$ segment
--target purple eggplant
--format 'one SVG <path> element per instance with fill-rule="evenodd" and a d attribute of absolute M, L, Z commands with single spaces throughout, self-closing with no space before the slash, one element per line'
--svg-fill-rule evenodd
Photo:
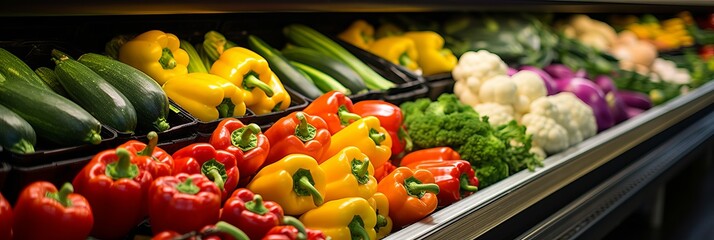
<path fill-rule="evenodd" d="M 616 124 L 620 123 L 628 119 L 629 119 L 628 115 L 625 109 L 627 107 L 623 102 L 621 98 L 617 95 L 615 91 L 607 93 L 606 92 L 605 98 L 607 102 L 614 120 Z"/>
<path fill-rule="evenodd" d="M 575 73 L 568 67 L 566 65 L 560 64 L 553 64 L 543 68 L 544 71 L 549 74 L 552 78 L 557 79 L 571 79 L 575 77 Z"/>
<path fill-rule="evenodd" d="M 614 125 L 614 119 L 604 95 L 601 89 L 593 82 L 587 79 L 581 78 L 573 78 L 568 81 L 566 86 L 564 86 L 564 90 L 575 94 L 578 98 L 591 107 L 595 116 L 599 132 L 607 129 Z"/>
<path fill-rule="evenodd" d="M 603 92 L 605 94 L 607 94 L 615 90 L 616 90 L 616 86 L 613 80 L 609 76 L 605 75 L 600 75 L 595 78 L 594 81 L 600 88 Z"/>
<path fill-rule="evenodd" d="M 650 109 L 652 106 L 652 102 L 647 94 L 642 93 L 633 91 L 620 90 L 615 93 L 623 102 L 626 106 L 631 107 L 638 108 L 644 110 Z"/>
<path fill-rule="evenodd" d="M 560 92 L 557 89 L 556 83 L 550 75 L 541 69 L 536 67 L 530 66 L 524 66 L 519 69 L 522 70 L 526 70 L 534 72 L 540 76 L 543 80 L 547 91 L 548 96 L 556 94 Z"/>
<path fill-rule="evenodd" d="M 633 107 L 627 107 L 626 105 L 625 110 L 625 111 L 627 115 L 628 119 L 632 118 L 640 114 L 645 111 L 645 110 Z"/>

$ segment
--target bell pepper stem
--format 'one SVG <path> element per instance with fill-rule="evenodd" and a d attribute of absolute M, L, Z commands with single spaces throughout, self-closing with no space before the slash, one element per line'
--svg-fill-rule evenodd
<path fill-rule="evenodd" d="M 219 188 L 219 189 L 223 190 L 224 188 L 224 180 L 220 173 L 218 169 L 211 169 L 208 173 L 208 178 L 212 180 Z"/>
<path fill-rule="evenodd" d="M 307 239 L 307 235 L 306 230 L 302 222 L 296 218 L 291 216 L 284 216 L 282 220 L 283 225 L 289 225 L 294 227 L 299 231 L 297 239 L 301 239 L 302 240 Z"/>
<path fill-rule="evenodd" d="M 357 170 L 356 174 L 359 176 L 364 176 L 368 174 L 369 165 L 370 163 L 369 159 L 365 158 L 363 162 L 361 164 Z"/>
<path fill-rule="evenodd" d="M 320 192 L 311 184 L 308 178 L 309 177 L 301 177 L 298 182 L 300 185 L 302 187 L 309 192 L 310 195 L 312 195 L 313 201 L 316 206 L 320 206 L 323 202 L 323 197 L 322 197 Z"/>
<path fill-rule="evenodd" d="M 295 131 L 295 135 L 301 140 L 304 142 L 310 141 L 310 140 L 314 139 L 315 135 L 316 135 L 316 131 L 315 127 L 308 123 L 306 118 L 303 112 L 296 112 L 296 117 L 299 121 Z"/>
<path fill-rule="evenodd" d="M 117 148 L 116 153 L 118 161 L 107 164 L 105 171 L 105 174 L 115 180 L 123 178 L 127 178 L 132 179 L 138 175 L 139 171 L 137 165 L 131 162 L 131 155 L 129 151 L 123 148 Z"/>
<path fill-rule="evenodd" d="M 460 189 L 464 191 L 473 192 L 477 191 L 478 189 L 478 187 L 474 186 L 469 184 L 469 179 L 468 175 L 464 174 L 463 173 L 460 177 Z"/>
<path fill-rule="evenodd" d="M 421 191 L 430 192 L 436 194 L 440 193 L 439 192 L 439 188 L 437 184 L 421 184 L 412 182 L 407 185 L 407 188 L 410 193 L 417 192 L 423 192 Z"/>
<path fill-rule="evenodd" d="M 254 213 L 256 213 L 260 215 L 264 215 L 269 211 L 264 205 L 264 203 L 261 195 L 257 194 L 255 194 L 253 200 L 251 201 L 246 202 L 245 205 L 246 209 Z"/>
<path fill-rule="evenodd" d="M 379 214 L 377 214 L 377 221 L 375 225 L 375 230 L 379 231 L 378 230 L 379 228 L 387 226 L 388 224 L 387 218 L 383 215 Z"/>
<path fill-rule="evenodd" d="M 177 64 L 175 59 L 174 58 L 173 54 L 169 48 L 163 48 L 162 50 L 162 54 L 158 61 L 161 65 L 163 69 L 171 69 L 175 68 Z"/>
<path fill-rule="evenodd" d="M 369 138 L 372 139 L 377 146 L 380 146 L 381 144 L 386 138 L 385 134 L 380 132 L 373 128 L 370 128 L 369 133 Z"/>
<path fill-rule="evenodd" d="M 244 151 L 248 151 L 256 147 L 257 147 L 257 134 L 261 132 L 260 127 L 256 124 L 252 123 L 236 130 L 231 133 L 231 141 L 232 145 L 237 147 Z"/>
<path fill-rule="evenodd" d="M 158 143 L 158 135 L 156 132 L 152 131 L 147 134 L 147 137 L 149 141 L 149 142 L 144 149 L 137 153 L 137 155 L 142 156 L 150 156 L 153 154 L 154 150 Z"/>
<path fill-rule="evenodd" d="M 413 64 L 413 60 L 409 57 L 407 53 L 405 51 L 399 58 L 399 63 L 401 66 L 408 67 Z"/>
<path fill-rule="evenodd" d="M 236 240 L 247 240 L 251 239 L 247 236 L 247 234 L 237 227 L 234 226 L 228 223 L 223 221 L 220 221 L 215 224 L 216 231 L 217 230 L 220 232 L 228 234 Z"/>
<path fill-rule="evenodd" d="M 352 239 L 357 239 L 368 240 L 370 239 L 369 235 L 365 229 L 364 224 L 360 216 L 354 216 L 353 220 L 348 224 L 348 227 L 352 236 Z"/>
<path fill-rule="evenodd" d="M 235 105 L 230 98 L 224 98 L 223 100 L 216 108 L 218 111 L 220 119 L 221 118 L 229 117 L 233 116 L 235 107 Z"/>
<path fill-rule="evenodd" d="M 67 198 L 69 194 L 74 192 L 74 190 L 72 184 L 68 182 L 67 182 L 63 184 L 63 186 L 56 192 L 48 192 L 46 193 L 46 197 L 51 198 L 57 201 L 61 204 L 66 208 L 71 207 L 72 203 L 70 199 Z"/>
<path fill-rule="evenodd" d="M 187 194 L 194 195 L 200 191 L 200 190 L 196 184 L 194 184 L 192 178 L 188 178 L 183 182 L 179 183 L 176 187 L 179 192 Z"/>
<path fill-rule="evenodd" d="M 340 106 L 337 112 L 340 122 L 342 126 L 346 126 L 350 124 L 351 121 L 353 121 L 357 120 L 361 118 L 361 116 L 357 114 L 349 112 L 345 106 L 343 105 L 344 106 Z"/>
<path fill-rule="evenodd" d="M 251 88 L 256 87 L 263 91 L 268 97 L 272 97 L 274 94 L 273 90 L 269 85 L 264 82 L 261 81 L 257 76 L 253 74 L 249 74 L 244 77 L 243 82 L 244 86 Z"/>

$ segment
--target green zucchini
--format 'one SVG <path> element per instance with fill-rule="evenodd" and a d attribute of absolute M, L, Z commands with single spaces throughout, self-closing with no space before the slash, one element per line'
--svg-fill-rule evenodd
<path fill-rule="evenodd" d="M 287 48 L 282 51 L 283 54 L 288 60 L 304 64 L 314 68 L 330 76 L 341 83 L 345 87 L 349 89 L 353 93 L 358 93 L 367 89 L 366 85 L 360 76 L 351 68 L 340 61 L 334 58 L 314 50 L 302 47 L 290 47 L 292 48 Z"/>
<path fill-rule="evenodd" d="M 92 70 L 123 94 L 130 101 L 136 112 L 137 124 L 138 128 L 144 130 L 153 130 L 161 132 L 170 128 L 167 118 L 169 110 L 169 101 L 167 96 L 159 84 L 149 76 L 137 69 L 131 66 L 106 56 L 93 53 L 87 53 L 79 57 L 78 61 Z"/>
<path fill-rule="evenodd" d="M 187 52 L 187 53 L 189 57 L 189 63 L 187 67 L 189 73 L 199 72 L 202 73 L 208 73 L 208 69 L 206 67 L 203 63 L 201 57 L 193 46 L 188 41 L 184 40 L 180 40 L 180 48 Z"/>
<path fill-rule="evenodd" d="M 314 68 L 298 62 L 289 62 L 294 66 L 310 77 L 313 83 L 323 92 L 336 91 L 342 92 L 346 95 L 351 95 L 351 91 L 345 87 L 332 77 Z"/>
<path fill-rule="evenodd" d="M 4 49 L 0 47 L 0 74 L 4 75 L 6 79 L 11 81 L 20 80 L 44 89 L 51 90 L 35 73 L 31 68 L 20 59 L 16 56 Z"/>
<path fill-rule="evenodd" d="M 0 137 L 0 145 L 5 149 L 15 153 L 23 154 L 34 153 L 34 146 L 36 142 L 36 133 L 29 123 L 17 114 L 0 104 L 0 129 L 4 129 Z"/>
<path fill-rule="evenodd" d="M 45 67 L 42 67 L 35 69 L 35 73 L 42 79 L 44 83 L 48 86 L 55 92 L 61 95 L 61 96 L 68 97 L 68 95 L 66 91 L 60 83 L 58 78 L 52 69 Z"/>
<path fill-rule="evenodd" d="M 101 130 L 101 123 L 85 110 L 73 102 L 57 94 L 50 90 L 16 81 L 10 81 L 0 74 L 0 103 L 14 112 L 27 121 L 33 128 L 39 137 L 43 138 L 62 146 L 73 146 L 85 143 L 99 144 L 102 139 L 100 134 Z"/>
<path fill-rule="evenodd" d="M 86 66 L 75 60 L 71 59 L 65 54 L 57 50 L 52 49 L 52 56 L 56 63 L 55 71 L 62 85 L 65 89 L 72 100 L 85 109 L 101 122 L 121 132 L 133 132 L 137 123 L 136 111 L 129 100 L 120 92 L 99 75 Z"/>
<path fill-rule="evenodd" d="M 281 81 L 285 85 L 299 92 L 310 99 L 315 99 L 322 95 L 322 93 L 318 87 L 311 83 L 299 72 L 295 69 L 281 53 L 254 35 L 250 35 L 248 38 L 248 44 L 250 48 L 267 60 L 271 69 Z"/>

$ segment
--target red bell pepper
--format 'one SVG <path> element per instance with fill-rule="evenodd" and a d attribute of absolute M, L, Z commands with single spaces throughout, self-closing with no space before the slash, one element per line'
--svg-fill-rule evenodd
<path fill-rule="evenodd" d="M 320 96 L 304 109 L 304 112 L 313 116 L 320 116 L 327 124 L 330 134 L 334 134 L 350 124 L 351 122 L 361 118 L 360 115 L 353 113 L 353 104 L 350 98 L 346 97 L 344 93 L 336 91 L 330 91 Z"/>
<path fill-rule="evenodd" d="M 699 51 L 699 55 L 702 60 L 706 61 L 713 57 L 714 57 L 714 44 L 708 44 L 710 45 L 705 45 L 700 48 Z"/>
<path fill-rule="evenodd" d="M 407 152 L 411 151 L 413 144 L 403 124 L 403 115 L 401 109 L 397 106 L 388 102 L 380 100 L 366 100 L 354 104 L 353 112 L 363 117 L 370 116 L 374 116 L 378 118 L 382 127 L 389 133 L 392 140 L 392 155 L 398 157 Z"/>
<path fill-rule="evenodd" d="M 221 200 L 221 193 L 216 184 L 201 174 L 192 174 L 180 173 L 174 176 L 166 176 L 158 178 L 151 184 L 148 203 L 152 232 L 158 233 L 164 231 L 174 231 L 182 234 L 194 231 L 198 231 L 203 227 L 210 224 L 216 223 L 219 219 Z"/>
<path fill-rule="evenodd" d="M 94 225 L 91 235 L 101 239 L 114 239 L 124 237 L 139 223 L 147 216 L 147 207 L 146 202 L 148 189 L 153 179 L 152 175 L 132 161 L 132 154 L 122 147 L 115 150 L 105 150 L 95 155 L 73 180 L 73 184 L 77 192 L 85 197 L 92 207 L 94 218 Z"/>
<path fill-rule="evenodd" d="M 387 161 L 381 166 L 375 169 L 374 176 L 378 183 L 380 181 L 385 177 L 388 176 L 391 172 L 395 170 L 397 167 L 392 164 L 391 161 Z"/>
<path fill-rule="evenodd" d="M 211 145 L 207 143 L 195 143 L 178 150 L 173 154 L 174 162 L 174 167 L 173 171 L 174 175 L 179 173 L 198 174 L 202 174 L 214 182 L 221 191 L 221 200 L 225 201 L 233 191 L 237 187 L 240 175 L 237 165 L 236 159 L 234 155 L 228 152 L 221 150 L 217 150 Z"/>
<path fill-rule="evenodd" d="M 410 153 L 405 156 L 401 159 L 400 166 L 406 166 L 418 162 L 429 160 L 461 160 L 460 154 L 456 151 L 449 147 L 434 147 L 436 148 L 431 148 L 419 150 Z"/>
<path fill-rule="evenodd" d="M 226 202 L 221 213 L 221 220 L 229 223 L 239 228 L 247 230 L 246 234 L 252 239 L 258 239 L 265 235 L 270 229 L 278 225 L 283 221 L 284 213 L 282 207 L 273 201 L 263 201 L 262 197 L 245 188 L 241 188 L 236 190 Z"/>
<path fill-rule="evenodd" d="M 331 135 L 328 129 L 327 124 L 323 119 L 317 116 L 312 116 L 304 112 L 294 112 L 289 115 L 280 119 L 268 129 L 265 133 L 271 145 L 270 152 L 262 167 L 266 166 L 275 162 L 290 154 L 304 154 L 316 159 L 322 159 L 322 155 L 329 147 L 331 140 Z"/>
<path fill-rule="evenodd" d="M 38 181 L 27 186 L 21 193 L 17 201 L 14 211 L 15 216 L 13 228 L 14 239 L 87 239 L 94 223 L 92 209 L 86 199 L 80 194 L 73 193 L 73 186 L 69 183 L 65 183 L 59 191 L 56 188 L 52 183 L 43 181 Z"/>
<path fill-rule="evenodd" d="M 0 194 L 0 239 L 11 239 L 12 237 L 13 215 L 12 208 L 9 202 L 4 198 L 2 194 Z"/>
<path fill-rule="evenodd" d="M 145 169 L 155 178 L 172 175 L 173 164 L 173 160 L 172 156 L 162 149 L 157 147 L 158 141 L 158 134 L 153 131 L 146 135 L 149 141 L 148 144 L 135 140 L 131 140 L 119 146 L 119 148 L 124 148 L 136 155 L 132 160 L 135 161 L 139 168 Z"/>
<path fill-rule="evenodd" d="M 220 122 L 211 137 L 209 143 L 217 149 L 226 151 L 234 155 L 236 159 L 241 178 L 247 178 L 255 174 L 259 168 L 264 162 L 267 157 L 270 150 L 270 145 L 267 137 L 261 131 L 260 127 L 255 124 L 244 125 L 240 120 L 233 118 L 226 118 Z"/>
<path fill-rule="evenodd" d="M 285 221 L 287 225 L 276 226 L 271 229 L 265 235 L 262 239 L 265 240 L 295 240 L 299 239 L 314 240 L 324 240 L 328 238 L 322 231 L 310 229 L 305 228 L 303 224 L 299 220 L 289 216 L 285 216 Z"/>
<path fill-rule="evenodd" d="M 408 168 L 416 170 L 417 169 L 424 169 L 430 171 L 433 175 L 436 183 L 439 187 L 440 190 L 437 196 L 439 200 L 439 206 L 447 206 L 459 200 L 463 197 L 467 196 L 478 190 L 479 180 L 474 176 L 475 172 L 468 161 L 460 160 L 427 160 L 425 161 L 417 162 L 407 165 Z"/>
<path fill-rule="evenodd" d="M 158 234 L 153 237 L 152 240 L 249 240 L 250 238 L 240 229 L 228 223 L 220 221 L 214 225 L 208 225 L 204 227 L 199 231 L 193 231 L 182 235 L 174 231 L 165 231 Z"/>

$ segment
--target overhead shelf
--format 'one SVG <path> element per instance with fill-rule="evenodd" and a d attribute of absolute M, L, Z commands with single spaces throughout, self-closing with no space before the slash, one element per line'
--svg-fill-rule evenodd
<path fill-rule="evenodd" d="M 653 142 L 654 137 L 668 130 L 676 127 L 685 129 L 684 133 L 699 133 L 684 137 L 691 141 L 704 141 L 714 135 L 714 127 L 703 127 L 700 123 L 695 130 L 686 131 L 685 120 L 696 114 L 709 113 L 714 105 L 714 82 L 710 82 L 691 93 L 679 97 L 663 105 L 654 108 L 635 118 L 631 119 L 605 131 L 561 153 L 548 157 L 544 162 L 545 166 L 533 172 L 525 170 L 514 175 L 434 213 L 425 219 L 390 235 L 386 239 L 473 239 L 481 236 L 552 194 L 557 192 L 612 160 L 637 147 L 644 146 L 646 150 L 665 142 L 669 137 L 661 137 Z M 645 165 L 650 161 L 676 161 L 676 158 L 665 158 L 644 157 Z M 669 144 L 662 147 L 658 153 L 674 151 L 677 145 Z M 711 122 L 714 115 L 706 114 L 702 118 Z M 687 154 L 691 149 L 679 148 L 680 154 Z M 580 186 L 588 190 L 596 186 Z"/>
<path fill-rule="evenodd" d="M 380 0 L 347 1 L 335 0 L 300 0 L 296 1 L 282 0 L 240 1 L 214 0 L 192 1 L 171 1 L 167 0 L 145 1 L 137 0 L 115 1 L 94 1 L 90 3 L 83 1 L 65 1 L 29 0 L 27 1 L 17 1 L 0 9 L 0 16 L 13 16 L 17 17 L 32 16 L 132 15 L 177 14 L 205 14 L 251 12 L 415 12 L 438 11 L 503 11 L 576 12 L 668 12 L 682 10 L 705 11 L 701 8 L 691 8 L 695 6 L 714 6 L 714 1 L 698 0 L 687 0 L 683 1 L 671 0 L 628 0 L 624 1 L 602 0 L 577 1 L 573 0 L 544 0 L 540 1 L 514 0 L 491 1 L 485 0 L 395 0 L 390 1 Z"/>

